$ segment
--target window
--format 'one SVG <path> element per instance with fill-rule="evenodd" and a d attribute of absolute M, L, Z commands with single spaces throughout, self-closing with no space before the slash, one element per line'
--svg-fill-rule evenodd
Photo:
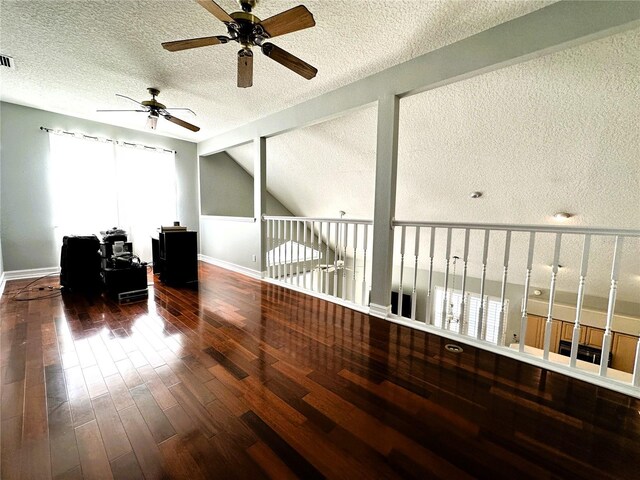
<path fill-rule="evenodd" d="M 436 286 L 434 294 L 433 313 L 433 324 L 441 328 L 446 328 L 451 331 L 459 333 L 460 329 L 460 322 L 450 322 L 448 327 L 446 318 L 447 306 L 447 301 L 451 302 L 453 316 L 458 319 L 460 315 L 462 296 L 461 292 L 447 292 L 446 299 L 444 289 Z M 492 343 L 498 343 L 498 334 L 500 319 L 500 312 L 501 306 L 500 299 L 492 297 L 484 296 L 483 329 L 480 338 Z M 465 297 L 465 316 L 467 320 L 469 335 L 475 338 L 478 326 L 478 319 L 481 304 L 480 295 L 466 292 Z M 507 324 L 508 300 L 505 299 L 505 309 L 503 323 Z M 501 345 L 504 341 L 504 328 L 503 330 L 503 337 L 499 342 Z M 444 327 L 443 326 L 443 307 L 445 312 Z"/>
<path fill-rule="evenodd" d="M 135 253 L 144 261 L 151 261 L 151 248 L 150 235 L 161 225 L 171 224 L 176 218 L 177 208 L 175 178 L 175 160 L 173 152 L 123 146 L 112 143 L 51 133 L 50 138 L 50 151 L 54 232 L 59 245 L 65 235 L 91 235 L 116 226 L 127 231 Z"/>

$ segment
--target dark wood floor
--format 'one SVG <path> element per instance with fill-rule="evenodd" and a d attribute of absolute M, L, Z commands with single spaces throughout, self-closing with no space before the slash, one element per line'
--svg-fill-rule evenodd
<path fill-rule="evenodd" d="M 208 265 L 201 265 L 199 291 L 169 288 L 157 283 L 148 302 L 121 306 L 107 299 L 67 296 L 27 302 L 12 301 L 13 293 L 27 282 L 8 282 L 1 304 L 1 479 L 159 478 L 305 478 L 489 478 L 637 478 L 640 467 L 640 401 L 467 346 L 462 354 L 447 353 L 441 338 L 398 326 L 313 298 Z"/>

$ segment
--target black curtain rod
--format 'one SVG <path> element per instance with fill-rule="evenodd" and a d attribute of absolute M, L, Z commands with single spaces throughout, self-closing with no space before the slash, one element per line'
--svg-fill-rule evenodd
<path fill-rule="evenodd" d="M 140 144 L 122 141 L 114 140 L 109 138 L 87 135 L 82 133 L 76 132 L 63 131 L 41 126 L 39 130 L 49 133 L 61 134 L 75 136 L 81 136 L 82 138 L 95 140 L 98 141 L 102 140 L 109 143 L 113 143 L 118 145 L 122 145 L 132 147 L 141 147 L 148 150 L 157 150 L 172 153 L 178 153 L 174 150 L 166 149 L 160 147 L 156 147 Z"/>

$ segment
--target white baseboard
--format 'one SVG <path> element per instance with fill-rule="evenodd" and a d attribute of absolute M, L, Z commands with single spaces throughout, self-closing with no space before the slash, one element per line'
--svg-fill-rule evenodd
<path fill-rule="evenodd" d="M 218 266 L 225 269 L 251 277 L 257 279 L 262 279 L 263 276 L 261 272 L 256 270 L 245 267 L 208 256 L 207 255 L 199 254 L 198 259 L 203 262 Z"/>
<path fill-rule="evenodd" d="M 391 311 L 391 306 L 385 306 L 371 303 L 369 313 L 370 315 L 379 318 L 386 319 L 390 315 Z"/>
<path fill-rule="evenodd" d="M 3 294 L 6 282 L 5 275 L 5 274 L 3 271 L 0 275 L 0 296 Z"/>
<path fill-rule="evenodd" d="M 49 275 L 58 274 L 60 273 L 60 267 L 50 267 L 46 268 L 42 268 L 21 270 L 7 271 L 4 272 L 4 282 L 13 280 L 24 279 L 37 278 Z"/>

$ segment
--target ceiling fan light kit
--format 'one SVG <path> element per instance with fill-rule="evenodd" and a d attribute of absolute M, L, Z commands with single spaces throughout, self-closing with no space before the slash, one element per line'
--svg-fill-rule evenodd
<path fill-rule="evenodd" d="M 267 41 L 272 38 L 315 26 L 315 21 L 312 15 L 304 5 L 297 6 L 268 18 L 263 21 L 254 15 L 251 10 L 257 5 L 257 0 L 240 0 L 241 11 L 229 14 L 213 0 L 197 0 L 200 5 L 225 24 L 227 31 L 227 35 L 220 35 L 168 42 L 162 44 L 163 48 L 172 52 L 213 45 L 223 44 L 234 41 L 240 44 L 242 48 L 238 51 L 237 86 L 241 88 L 251 87 L 253 83 L 253 47 L 259 47 L 263 54 L 306 79 L 310 80 L 316 76 L 317 69 L 286 51 Z"/>

